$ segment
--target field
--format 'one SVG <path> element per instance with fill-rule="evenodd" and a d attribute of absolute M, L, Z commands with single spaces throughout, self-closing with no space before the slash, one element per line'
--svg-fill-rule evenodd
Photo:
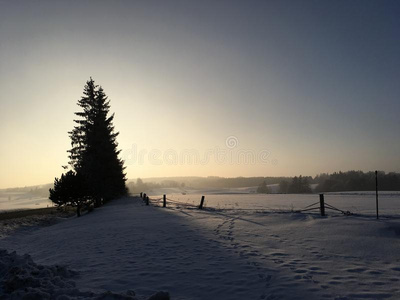
<path fill-rule="evenodd" d="M 391 207 L 399 201 L 397 193 L 382 196 L 382 212 L 385 216 L 377 221 L 374 216 L 374 195 L 328 195 L 327 202 L 342 209 L 351 209 L 361 214 L 348 216 L 332 211 L 324 218 L 315 213 L 297 213 L 292 211 L 317 201 L 319 195 L 261 195 L 232 193 L 226 194 L 207 193 L 205 210 L 200 210 L 188 204 L 197 205 L 203 192 L 183 195 L 170 189 L 167 197 L 182 203 L 167 203 L 167 209 L 157 206 L 156 197 L 169 191 L 151 191 L 152 205 L 146 206 L 139 197 L 129 197 L 117 200 L 80 218 L 73 217 L 51 226 L 26 228 L 0 240 L 0 247 L 9 251 L 16 250 L 18 255 L 29 254 L 37 264 L 52 268 L 55 264 L 64 266 L 73 273 L 64 278 L 55 271 L 49 271 L 46 276 L 36 279 L 41 283 L 31 287 L 30 293 L 46 293 L 53 296 L 61 294 L 69 299 L 92 299 L 94 295 L 102 295 L 109 291 L 127 299 L 146 299 L 160 290 L 170 293 L 172 299 L 230 299 L 400 299 L 400 220 Z M 16 293 L 23 291 L 26 286 L 20 286 L 12 281 Z M 32 267 L 28 256 L 19 261 L 27 260 L 27 269 Z M 15 259 L 10 259 L 2 265 L 12 264 Z M 47 282 L 56 282 L 50 287 L 46 286 Z M 75 286 L 68 289 L 60 286 Z M 112 299 L 122 299 L 114 295 Z M 32 278 L 27 282 L 36 282 Z"/>
<path fill-rule="evenodd" d="M 297 211 L 319 201 L 319 194 L 313 194 L 296 195 L 290 194 L 272 194 L 264 195 L 255 193 L 257 187 L 251 187 L 247 188 L 213 189 L 205 189 L 201 190 L 193 189 L 168 188 L 145 191 L 152 199 L 160 199 L 165 193 L 169 199 L 183 203 L 198 206 L 202 195 L 205 195 L 205 206 L 210 208 L 225 209 L 257 210 L 270 211 Z M 375 192 L 355 192 L 331 193 L 325 193 L 325 202 L 341 210 L 350 212 L 354 214 L 369 215 L 376 215 L 376 203 Z M 52 202 L 46 197 L 33 195 L 28 192 L 8 192 L 3 189 L 0 193 L 0 213 L 12 210 L 25 210 L 52 207 Z M 381 216 L 400 216 L 400 192 L 391 192 L 381 191 L 379 194 L 379 212 Z M 278 189 L 277 185 L 269 185 L 270 190 L 276 192 Z M 326 210 L 328 213 L 333 211 Z"/>
<path fill-rule="evenodd" d="M 210 208 L 221 209 L 252 210 L 276 212 L 285 212 L 302 210 L 306 207 L 319 201 L 319 194 L 313 194 L 296 195 L 292 194 L 266 194 L 268 195 L 250 193 L 255 189 L 242 189 L 190 191 L 186 190 L 183 193 L 174 189 L 164 189 L 161 194 L 158 190 L 148 192 L 151 199 L 160 199 L 165 192 L 168 199 L 187 204 L 198 206 L 202 195 L 205 195 L 205 206 Z M 355 214 L 371 216 L 376 214 L 376 199 L 375 192 L 346 192 L 342 193 L 328 193 L 324 194 L 325 202 L 338 209 Z M 396 216 L 400 217 L 400 192 L 379 192 L 379 211 L 381 216 Z M 327 214 L 335 212 L 331 210 L 327 210 Z"/>
<path fill-rule="evenodd" d="M 26 191 L 20 191 L 16 192 L 4 190 L 0 190 L 0 211 L 14 210 L 29 209 L 46 208 L 52 206 L 52 202 L 47 197 L 43 196 L 33 195 Z"/>

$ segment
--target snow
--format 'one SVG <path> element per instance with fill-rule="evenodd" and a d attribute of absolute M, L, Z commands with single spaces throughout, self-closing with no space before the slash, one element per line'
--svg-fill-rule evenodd
<path fill-rule="evenodd" d="M 60 212 L 58 213 L 37 215 L 33 215 L 19 218 L 0 220 L 0 238 L 11 234 L 15 231 L 20 228 L 27 228 L 35 226 L 49 226 L 61 221 L 65 218 L 72 215 L 69 213 L 64 213 Z"/>
<path fill-rule="evenodd" d="M 287 210 L 267 211 L 267 206 L 276 207 L 275 202 L 285 207 L 307 205 L 312 203 L 318 195 L 279 195 L 275 198 L 263 195 L 231 195 L 206 195 L 208 209 L 202 210 L 168 203 L 168 207 L 145 206 L 139 198 L 127 197 L 113 202 L 79 218 L 74 218 L 46 227 L 34 227 L 0 239 L 0 248 L 15 251 L 20 255 L 28 253 L 38 265 L 55 269 L 53 265 L 61 265 L 74 272 L 70 277 L 55 276 L 66 282 L 74 280 L 76 293 L 102 295 L 107 291 L 120 295 L 126 295 L 127 291 L 135 291 L 137 299 L 146 299 L 159 291 L 169 292 L 172 299 L 318 299 L 400 299 L 400 219 L 393 217 L 386 217 L 376 220 L 368 214 L 356 216 L 346 216 L 332 212 L 326 217 L 321 217 L 316 214 L 292 213 Z M 182 201 L 193 196 L 193 204 L 198 204 L 200 194 L 190 195 L 180 195 Z M 360 198 L 360 205 L 373 200 L 363 195 L 351 195 Z M 398 196 L 389 196 L 387 201 L 398 202 Z M 260 205 L 260 209 L 245 209 L 255 204 Z M 176 200 L 179 194 L 167 196 Z M 274 203 L 261 205 L 269 199 Z M 334 197 L 348 197 L 345 195 L 330 195 Z M 4 273 L 4 262 L 0 270 Z M 368 208 L 359 209 L 368 212 Z M 339 198 L 345 201 L 349 198 Z"/>
<path fill-rule="evenodd" d="M 205 194 L 205 205 L 211 208 L 226 209 L 232 209 L 276 211 L 285 211 L 300 210 L 309 205 L 314 203 L 319 202 L 319 194 L 301 194 L 297 195 L 289 194 L 249 194 L 243 195 L 237 191 L 241 189 L 234 189 L 236 192 L 225 193 L 221 192 L 210 193 L 210 190 L 186 190 L 185 196 L 180 192 L 172 191 L 168 193 L 164 190 L 154 190 L 147 193 L 154 198 L 159 199 L 163 194 L 167 194 L 168 198 L 184 203 L 195 205 L 199 205 L 201 196 Z M 342 193 L 325 193 L 325 203 L 329 204 L 343 211 L 349 211 L 355 214 L 366 215 L 372 216 L 376 214 L 376 203 L 375 192 L 346 192 Z M 381 215 L 387 216 L 400 215 L 400 192 L 379 192 L 379 210 Z"/>
<path fill-rule="evenodd" d="M 30 209 L 50 207 L 54 204 L 46 197 L 32 195 L 29 191 L 23 191 L 15 192 L 4 190 L 0 190 L 0 211 L 13 210 Z"/>
<path fill-rule="evenodd" d="M 128 291 L 125 295 L 121 294 L 116 294 L 108 291 L 98 294 L 90 292 L 82 292 L 77 289 L 75 282 L 71 279 L 77 276 L 77 272 L 69 270 L 65 267 L 56 265 L 52 266 L 44 266 L 35 264 L 28 254 L 22 256 L 18 255 L 14 252 L 10 253 L 5 250 L 0 250 L 0 283 L 1 281 L 0 291 L 1 299 L 54 299 L 61 300 L 84 299 L 115 299 L 136 300 L 134 292 Z"/>

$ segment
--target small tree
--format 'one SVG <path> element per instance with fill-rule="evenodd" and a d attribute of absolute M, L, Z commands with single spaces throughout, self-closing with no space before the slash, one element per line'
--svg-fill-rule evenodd
<path fill-rule="evenodd" d="M 55 178 L 54 183 L 54 188 L 49 189 L 50 194 L 50 198 L 58 207 L 65 206 L 69 206 L 76 207 L 77 216 L 80 217 L 81 208 L 90 201 L 86 190 L 84 182 L 83 177 L 77 174 L 72 171 L 70 171 L 65 174 L 61 175 L 60 179 Z"/>
<path fill-rule="evenodd" d="M 303 193 L 311 193 L 312 191 L 312 190 L 307 177 L 303 177 L 302 181 L 301 182 L 301 188 L 300 192 Z"/>
<path fill-rule="evenodd" d="M 311 193 L 312 191 L 309 183 L 307 177 L 303 177 L 301 174 L 299 177 L 295 176 L 292 180 L 292 181 L 288 188 L 288 192 L 291 193 Z"/>
<path fill-rule="evenodd" d="M 282 180 L 279 184 L 279 191 L 280 193 L 284 193 L 284 194 L 288 193 L 289 186 L 289 182 L 285 180 Z"/>
<path fill-rule="evenodd" d="M 296 176 L 292 178 L 292 180 L 291 184 L 290 184 L 288 189 L 288 193 L 298 193 L 299 191 L 299 181 L 300 181 L 298 177 Z"/>
<path fill-rule="evenodd" d="M 257 189 L 257 193 L 262 193 L 266 194 L 269 193 L 269 190 L 265 180 L 264 180 L 262 184 L 261 182 L 261 184 Z"/>

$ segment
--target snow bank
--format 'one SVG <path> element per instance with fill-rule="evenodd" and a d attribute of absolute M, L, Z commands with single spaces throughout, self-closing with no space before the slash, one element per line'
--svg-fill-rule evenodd
<path fill-rule="evenodd" d="M 62 212 L 58 212 L 56 213 L 52 213 L 32 215 L 24 217 L 18 217 L 10 219 L 0 220 L 0 238 L 5 237 L 11 234 L 17 230 L 23 228 L 29 228 L 41 226 L 50 226 L 55 224 L 61 221 L 63 221 L 70 217 L 75 215 L 75 213 L 67 212 L 66 213 Z"/>
<path fill-rule="evenodd" d="M 83 292 L 77 289 L 73 278 L 78 276 L 78 272 L 70 270 L 63 266 L 55 265 L 49 266 L 37 265 L 28 254 L 22 256 L 17 255 L 15 251 L 11 253 L 5 250 L 0 249 L 0 299 L 54 299 L 61 300 L 84 299 L 101 299 L 136 300 L 134 291 L 128 291 L 124 294 L 117 294 L 109 291 L 98 294 L 91 292 Z M 148 298 L 151 300 L 169 300 L 169 293 L 160 292 Z"/>

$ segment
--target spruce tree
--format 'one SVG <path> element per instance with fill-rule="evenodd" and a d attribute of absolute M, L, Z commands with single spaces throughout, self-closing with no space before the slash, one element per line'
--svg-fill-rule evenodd
<path fill-rule="evenodd" d="M 126 194 L 125 178 L 123 161 L 118 158 L 119 153 L 116 140 L 118 133 L 114 131 L 113 121 L 114 115 L 109 116 L 110 102 L 105 94 L 103 89 L 95 84 L 92 78 L 87 82 L 84 88 L 84 96 L 78 101 L 78 105 L 82 108 L 82 111 L 74 113 L 81 118 L 75 121 L 76 125 L 70 133 L 71 143 L 72 148 L 69 151 L 70 164 L 78 174 L 82 175 L 85 181 L 89 195 L 93 198 L 96 206 L 100 206 L 102 201 L 108 201 L 116 197 Z"/>
<path fill-rule="evenodd" d="M 73 120 L 76 124 L 72 131 L 68 132 L 71 139 L 71 143 L 72 149 L 67 151 L 70 153 L 69 158 L 71 167 L 77 171 L 81 170 L 82 157 L 86 149 L 87 145 L 88 130 L 91 123 L 93 123 L 94 108 L 95 102 L 95 90 L 97 87 L 91 77 L 87 82 L 84 88 L 84 95 L 78 100 L 78 104 L 83 110 L 79 112 L 75 112 L 75 116 L 76 115 L 82 118 L 78 120 Z"/>

